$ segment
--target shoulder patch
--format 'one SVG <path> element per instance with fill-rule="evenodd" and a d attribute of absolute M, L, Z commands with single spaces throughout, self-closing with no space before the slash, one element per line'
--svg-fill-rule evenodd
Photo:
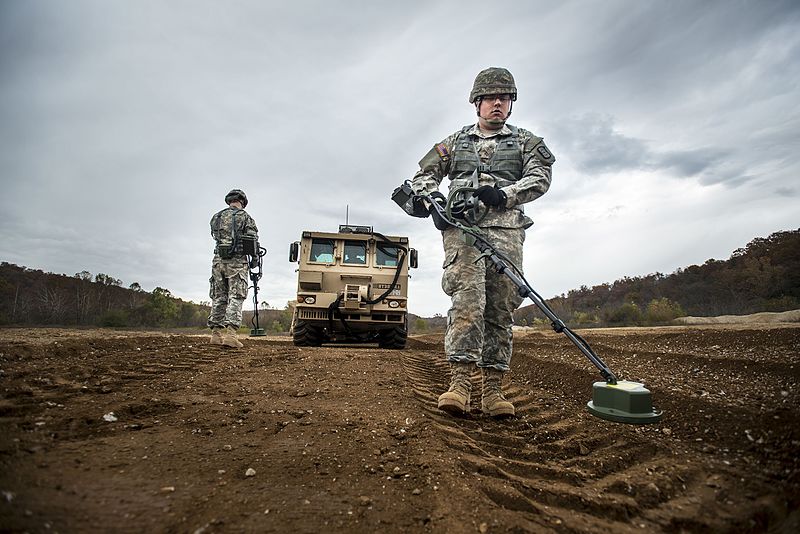
<path fill-rule="evenodd" d="M 539 145 L 537 149 L 537 151 L 542 158 L 546 160 L 552 157 L 552 155 L 547 149 L 544 145 Z"/>
<path fill-rule="evenodd" d="M 441 159 L 446 162 L 450 159 L 450 155 L 448 151 L 447 147 L 444 143 L 440 143 L 436 145 L 435 144 L 434 148 Z"/>
<path fill-rule="evenodd" d="M 546 164 L 551 165 L 556 161 L 554 156 L 547 147 L 541 138 L 539 142 L 535 148 L 535 154 L 540 160 Z"/>

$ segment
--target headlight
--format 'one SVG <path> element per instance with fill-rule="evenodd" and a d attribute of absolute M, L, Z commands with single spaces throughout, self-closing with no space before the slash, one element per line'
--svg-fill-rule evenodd
<path fill-rule="evenodd" d="M 308 296 L 303 299 L 303 301 L 307 304 L 313 304 L 316 302 L 316 298 L 313 296 Z"/>
<path fill-rule="evenodd" d="M 400 304 L 399 301 L 393 300 L 388 302 L 388 304 L 390 308 L 398 308 Z"/>

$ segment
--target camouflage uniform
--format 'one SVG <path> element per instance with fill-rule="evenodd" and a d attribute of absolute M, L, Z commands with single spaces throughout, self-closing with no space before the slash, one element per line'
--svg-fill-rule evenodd
<path fill-rule="evenodd" d="M 231 327 L 238 330 L 242 321 L 242 305 L 247 296 L 249 283 L 247 258 L 243 251 L 239 238 L 244 235 L 251 235 L 257 238 L 258 231 L 254 220 L 242 209 L 229 207 L 213 215 L 210 223 L 212 236 L 216 242 L 212 264 L 212 275 L 210 279 L 210 297 L 212 301 L 211 312 L 208 319 L 208 326 L 213 329 Z"/>
<path fill-rule="evenodd" d="M 484 133 L 475 125 L 465 127 L 436 145 L 420 162 L 420 169 L 412 179 L 412 187 L 416 193 L 436 191 L 444 177 L 450 177 L 449 190 L 472 186 L 471 173 L 479 167 L 478 186 L 487 185 L 500 187 L 507 197 L 505 206 L 490 207 L 488 215 L 479 225 L 491 243 L 522 270 L 524 231 L 534 223 L 524 213 L 523 204 L 536 199 L 547 191 L 551 182 L 551 166 L 555 159 L 540 138 L 525 130 L 507 124 L 495 132 Z M 452 305 L 448 313 L 448 326 L 445 339 L 445 353 L 450 363 L 475 363 L 479 367 L 505 372 L 509 370 L 512 348 L 513 312 L 522 301 L 514 284 L 504 275 L 497 273 L 485 258 L 475 263 L 480 254 L 476 248 L 466 243 L 460 230 L 449 228 L 443 232 L 445 255 L 442 289 L 451 297 Z"/>

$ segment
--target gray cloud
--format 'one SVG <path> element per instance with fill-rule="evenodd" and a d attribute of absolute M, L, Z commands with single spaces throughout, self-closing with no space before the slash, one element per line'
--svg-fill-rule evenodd
<path fill-rule="evenodd" d="M 647 168 L 652 169 L 668 169 L 674 172 L 678 177 L 692 177 L 708 173 L 713 173 L 713 169 L 731 155 L 731 150 L 715 148 L 680 151 L 674 151 L 662 153 L 651 153 Z"/>
<path fill-rule="evenodd" d="M 649 229 L 637 216 L 648 211 L 681 212 L 692 191 L 693 210 L 668 229 L 682 250 L 703 250 L 696 237 L 696 225 L 714 225 L 739 247 L 758 233 L 794 224 L 799 135 L 800 11 L 795 1 L 646 3 L 629 1 L 505 2 L 496 20 L 487 18 L 485 2 L 363 2 L 359 3 L 177 0 L 140 2 L 9 0 L 0 3 L 0 184 L 3 188 L 0 259 L 69 274 L 85 269 L 152 286 L 161 285 L 186 298 L 205 300 L 211 242 L 207 222 L 231 187 L 245 188 L 267 249 L 264 300 L 280 304 L 294 294 L 293 268 L 285 259 L 286 246 L 305 229 L 335 230 L 350 205 L 350 220 L 391 234 L 408 235 L 425 254 L 413 281 L 417 298 L 411 310 L 429 314 L 445 311 L 448 302 L 439 289 L 440 241 L 429 221 L 406 218 L 388 198 L 393 188 L 415 172 L 418 159 L 435 143 L 475 118 L 466 98 L 475 73 L 489 65 L 505 65 L 515 74 L 520 92 L 512 122 L 545 137 L 557 158 L 552 191 L 529 208 L 538 223 L 530 232 L 531 262 L 561 248 L 561 213 L 598 214 L 570 230 L 578 241 L 593 231 L 617 236 L 626 227 L 624 243 L 641 243 Z M 642 173 L 679 181 L 686 195 L 674 200 L 639 198 L 636 207 L 616 198 L 626 193 L 611 177 L 616 173 Z M 530 263 L 539 280 L 555 280 L 537 290 L 546 295 L 566 291 L 591 277 L 625 273 L 638 266 L 593 264 L 591 273 L 563 270 L 555 257 L 544 266 Z M 699 260 L 679 252 L 653 250 L 650 265 L 661 270 Z M 757 226 L 731 224 L 730 213 L 745 214 L 757 204 L 763 214 Z M 575 242 L 595 258 L 605 257 L 596 234 L 589 242 Z M 635 256 L 621 244 L 616 259 Z M 701 193 L 718 184 L 724 186 L 712 196 Z M 586 198 L 572 195 L 578 184 Z"/>
<path fill-rule="evenodd" d="M 643 168 L 650 157 L 650 152 L 645 143 L 638 139 L 627 137 L 613 129 L 613 121 L 610 117 L 598 115 L 585 115 L 570 119 L 563 119 L 551 125 L 550 138 L 555 139 L 559 146 L 572 160 L 578 169 L 588 173 L 612 172 L 632 168 Z"/>
<path fill-rule="evenodd" d="M 655 171 L 664 171 L 677 177 L 685 178 L 703 175 L 702 184 L 721 183 L 734 183 L 732 175 L 720 176 L 714 173 L 714 169 L 731 156 L 732 150 L 714 148 L 660 151 L 656 148 L 651 148 L 651 142 L 627 136 L 615 129 L 612 117 L 595 114 L 565 119 L 549 124 L 552 137 L 568 155 L 570 161 L 578 170 L 591 176 L 599 174 L 632 170 Z"/>

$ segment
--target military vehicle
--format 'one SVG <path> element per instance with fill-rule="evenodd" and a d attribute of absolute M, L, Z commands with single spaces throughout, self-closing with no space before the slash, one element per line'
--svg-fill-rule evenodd
<path fill-rule="evenodd" d="M 290 245 L 289 261 L 298 263 L 297 301 L 294 308 L 291 331 L 296 346 L 318 346 L 326 342 L 365 343 L 378 343 L 381 348 L 400 349 L 405 347 L 408 328 L 407 308 L 408 268 L 417 268 L 417 250 L 409 248 L 407 237 L 388 237 L 376 232 L 369 226 L 340 225 L 338 233 L 303 231 L 301 240 Z"/>

